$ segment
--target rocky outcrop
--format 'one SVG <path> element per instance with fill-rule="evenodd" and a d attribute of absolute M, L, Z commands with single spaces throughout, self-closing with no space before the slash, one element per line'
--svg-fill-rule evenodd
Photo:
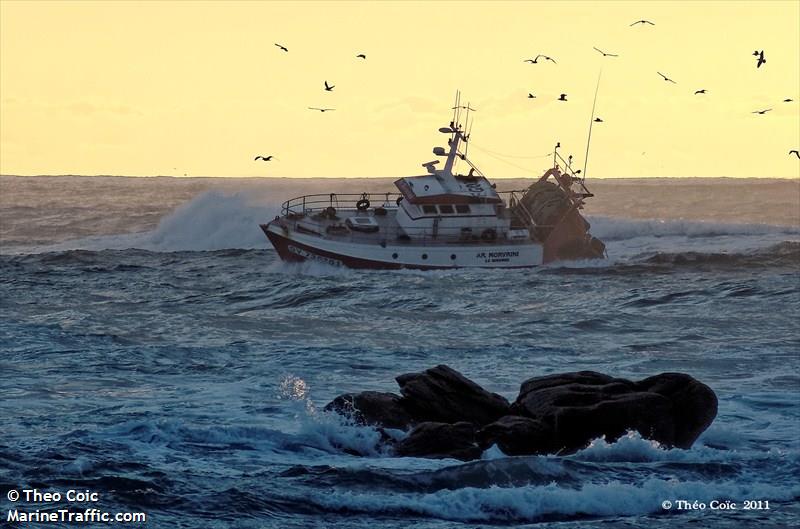
<path fill-rule="evenodd" d="M 406 430 L 416 422 L 406 408 L 402 404 L 400 396 L 390 393 L 367 391 L 362 393 L 341 395 L 325 406 L 324 411 L 333 411 L 349 418 L 358 424 Z"/>
<path fill-rule="evenodd" d="M 687 375 L 666 373 L 649 378 L 637 383 L 594 372 L 585 371 L 529 379 L 522 384 L 519 396 L 512 406 L 513 413 L 542 421 L 552 426 L 554 435 L 549 451 L 556 453 L 570 453 L 582 448 L 593 439 L 603 436 L 609 441 L 614 441 L 629 430 L 638 431 L 643 437 L 657 441 L 666 446 L 689 447 L 710 424 L 717 412 L 717 398 L 710 388 Z"/>
<path fill-rule="evenodd" d="M 710 426 L 716 416 L 718 409 L 718 402 L 716 396 L 711 388 L 688 375 L 680 373 L 664 373 L 643 380 L 635 384 L 638 389 L 661 395 L 668 399 L 672 404 L 672 419 L 675 426 L 674 437 L 674 445 L 688 450 L 700 434 Z"/>
<path fill-rule="evenodd" d="M 567 454 L 581 449 L 594 439 L 603 437 L 612 442 L 631 429 L 668 447 L 689 448 L 714 419 L 717 412 L 717 397 L 710 388 L 686 374 L 664 373 L 636 382 L 590 371 L 577 372 L 531 378 L 522 383 L 519 395 L 512 405 L 503 397 L 485 390 L 448 366 L 440 365 L 422 372 L 398 376 L 402 397 L 389 393 L 368 392 L 342 395 L 326 406 L 326 410 L 350 416 L 359 423 L 410 431 L 393 449 L 399 456 L 452 457 L 465 460 L 480 457 L 481 451 L 495 444 L 507 455 L 552 454 Z"/>
<path fill-rule="evenodd" d="M 477 438 L 480 446 L 485 449 L 495 444 L 499 447 L 504 454 L 513 456 L 518 455 L 543 454 L 549 452 L 553 443 L 553 428 L 544 422 L 526 417 L 509 415 L 501 418 L 478 431 Z"/>
<path fill-rule="evenodd" d="M 402 403 L 414 416 L 429 421 L 452 423 L 463 421 L 471 422 L 480 426 L 491 423 L 509 412 L 509 402 L 501 396 L 487 391 L 448 366 L 440 365 L 420 373 L 411 373 L 395 377 L 403 396 Z"/>
<path fill-rule="evenodd" d="M 407 437 L 396 444 L 395 449 L 395 455 L 402 456 L 440 458 L 453 458 L 465 461 L 480 458 L 482 450 L 475 441 L 475 425 L 469 422 L 459 422 L 452 424 L 433 422 L 425 422 L 418 425 L 409 433 Z"/>

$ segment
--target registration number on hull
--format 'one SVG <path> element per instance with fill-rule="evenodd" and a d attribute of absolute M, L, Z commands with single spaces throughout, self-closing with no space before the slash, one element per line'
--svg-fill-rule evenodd
<path fill-rule="evenodd" d="M 287 244 L 287 251 L 304 259 L 320 262 L 332 266 L 340 267 L 344 264 L 339 260 L 319 255 L 301 248 L 295 246 L 291 244 Z"/>

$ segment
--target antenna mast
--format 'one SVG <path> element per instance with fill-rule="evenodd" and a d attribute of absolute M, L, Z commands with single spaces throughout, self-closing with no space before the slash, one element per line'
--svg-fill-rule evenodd
<path fill-rule="evenodd" d="M 594 98 L 588 133 L 586 150 L 585 154 L 582 181 L 585 181 L 586 175 L 586 170 L 588 162 L 588 157 L 591 138 L 592 128 L 594 120 L 595 110 L 597 97 L 599 89 L 599 85 L 602 73 L 602 67 L 597 77 L 598 78 Z"/>

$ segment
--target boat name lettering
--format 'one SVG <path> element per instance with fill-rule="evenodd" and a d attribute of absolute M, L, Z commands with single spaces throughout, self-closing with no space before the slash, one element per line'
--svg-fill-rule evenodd
<path fill-rule="evenodd" d="M 503 251 L 501 252 L 481 252 L 476 255 L 476 258 L 484 258 L 489 259 L 502 258 L 519 257 L 519 251 Z"/>

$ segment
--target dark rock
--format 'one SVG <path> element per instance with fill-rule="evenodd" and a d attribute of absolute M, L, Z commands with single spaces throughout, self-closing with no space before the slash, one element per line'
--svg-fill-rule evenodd
<path fill-rule="evenodd" d="M 450 457 L 466 460 L 478 458 L 483 450 L 495 443 L 507 455 L 520 455 L 549 453 L 564 454 L 579 450 L 596 438 L 605 437 L 608 442 L 613 442 L 630 430 L 638 431 L 643 437 L 657 441 L 663 445 L 689 448 L 716 416 L 718 404 L 714 391 L 685 373 L 664 373 L 636 382 L 589 371 L 578 372 L 531 378 L 522 384 L 519 396 L 511 407 L 503 397 L 487 391 L 447 366 L 441 365 L 422 372 L 397 376 L 403 397 L 391 393 L 369 392 L 340 395 L 324 409 L 348 416 L 358 423 L 376 427 L 381 434 L 379 445 L 401 456 Z M 401 441 L 383 428 L 409 429 L 416 424 L 415 428 Z"/>
<path fill-rule="evenodd" d="M 716 416 L 718 409 L 718 401 L 716 395 L 710 387 L 685 374 L 677 373 L 662 373 L 635 383 L 638 389 L 662 395 L 672 402 L 672 417 L 675 425 L 674 440 L 674 445 L 683 448 L 690 448 L 699 435 L 708 428 Z"/>
<path fill-rule="evenodd" d="M 573 452 L 586 446 L 592 439 L 604 436 L 611 443 L 629 430 L 636 430 L 644 437 L 668 446 L 689 447 L 716 415 L 716 398 L 710 389 L 687 375 L 664 374 L 637 383 L 593 372 L 585 371 L 529 379 L 522 384 L 520 394 L 511 409 L 513 413 L 541 421 L 552 427 L 553 435 L 550 451 L 561 453 Z"/>
<path fill-rule="evenodd" d="M 417 419 L 428 421 L 454 423 L 461 421 L 468 421 L 480 426 L 488 424 L 509 413 L 509 403 L 503 396 L 488 392 L 456 371 L 445 365 L 440 365 L 420 373 L 413 373 L 401 375 L 396 378 L 403 396 L 402 403 Z"/>
<path fill-rule="evenodd" d="M 488 448 L 495 443 L 505 455 L 519 455 L 544 454 L 552 450 L 554 438 L 553 427 L 541 421 L 521 416 L 505 416 L 479 430 L 477 434 L 477 440 L 482 449 Z"/>
<path fill-rule="evenodd" d="M 332 411 L 348 417 L 358 424 L 407 430 L 415 421 L 401 402 L 401 398 L 397 395 L 390 393 L 367 391 L 356 394 L 347 394 L 341 395 L 325 406 L 324 411 Z"/>
<path fill-rule="evenodd" d="M 564 406 L 553 411 L 555 438 L 553 449 L 555 453 L 571 453 L 588 445 L 591 440 L 604 436 L 609 443 L 615 441 L 629 430 L 638 431 L 643 437 L 655 440 L 667 446 L 674 446 L 674 427 L 672 419 L 672 407 L 668 399 L 656 394 L 642 392 L 615 396 L 590 405 Z"/>
<path fill-rule="evenodd" d="M 395 454 L 399 456 L 438 458 L 453 458 L 465 461 L 479 458 L 483 452 L 476 442 L 475 436 L 476 430 L 474 425 L 469 422 L 458 422 L 454 424 L 448 424 L 436 422 L 423 422 L 418 425 L 410 432 L 406 438 L 398 442 L 395 447 Z"/>
<path fill-rule="evenodd" d="M 522 397 L 531 392 L 537 391 L 567 384 L 579 384 L 591 386 L 597 386 L 610 384 L 616 382 L 632 388 L 633 386 L 631 382 L 623 379 L 617 379 L 608 375 L 590 371 L 580 371 L 532 378 L 527 380 L 522 383 L 519 396 L 517 402 Z"/>

